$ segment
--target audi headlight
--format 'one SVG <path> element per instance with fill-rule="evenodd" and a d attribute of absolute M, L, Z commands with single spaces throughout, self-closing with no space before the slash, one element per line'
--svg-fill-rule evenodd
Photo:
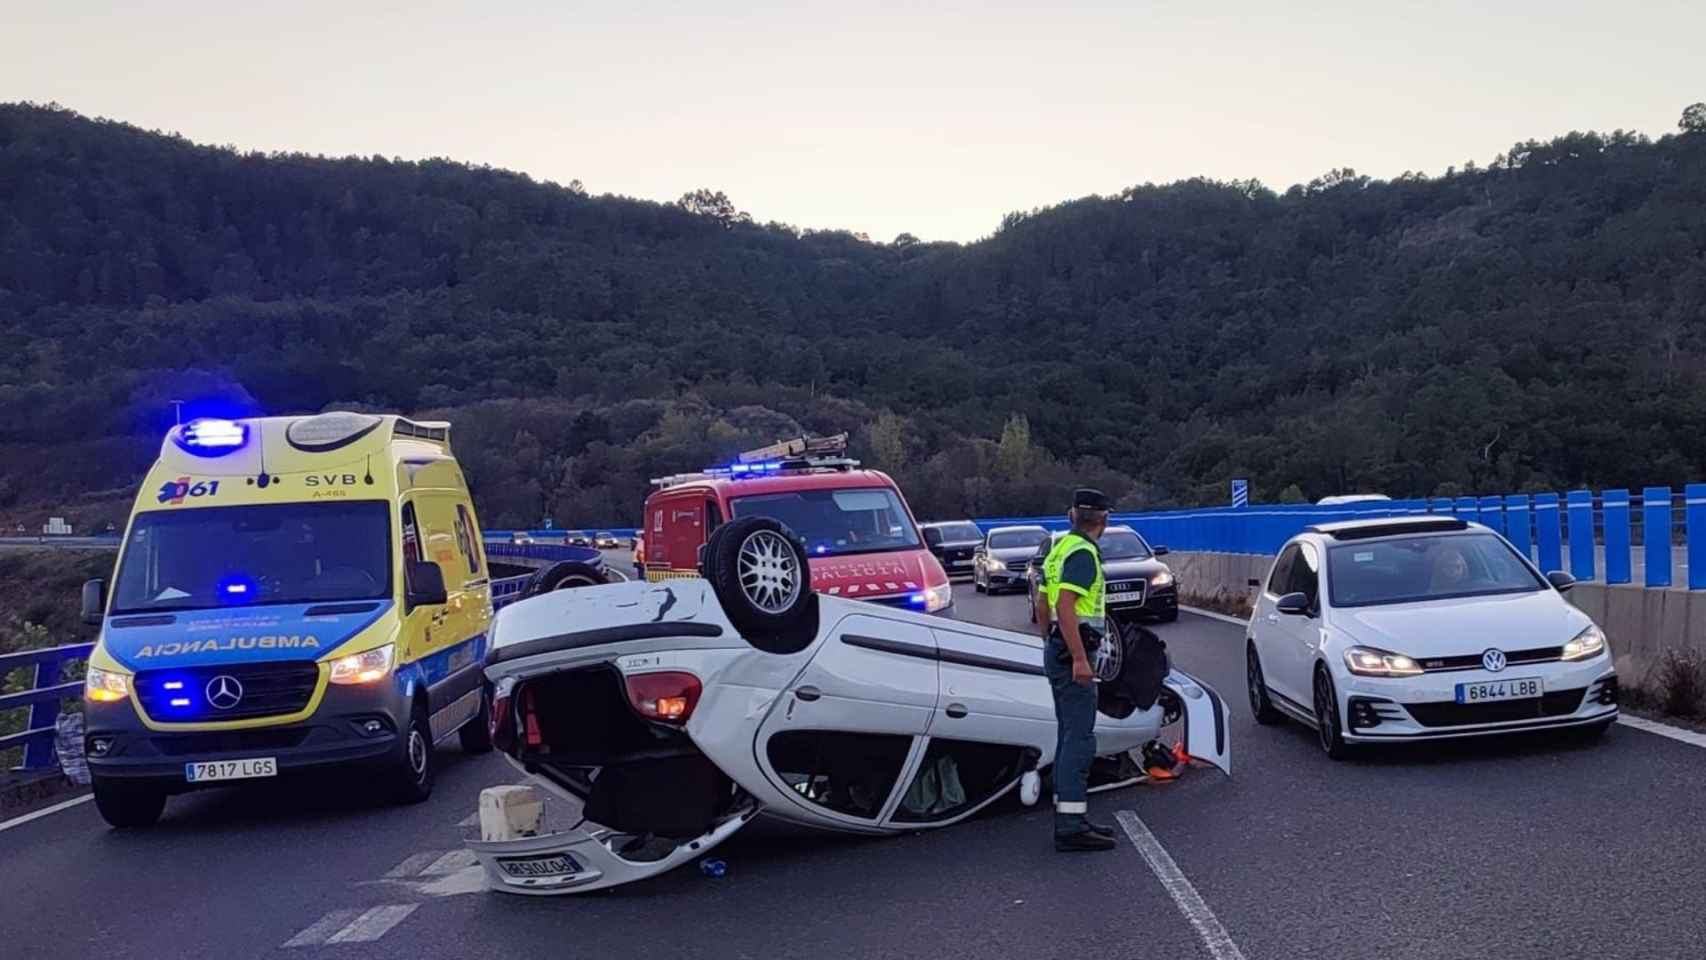
<path fill-rule="evenodd" d="M 395 644 L 388 644 L 368 651 L 340 658 L 332 662 L 329 680 L 331 683 L 348 685 L 372 683 L 389 675 L 394 664 Z"/>
<path fill-rule="evenodd" d="M 1563 646 L 1561 659 L 1565 661 L 1585 660 L 1597 656 L 1605 650 L 1606 639 L 1601 629 L 1591 624 Z"/>
<path fill-rule="evenodd" d="M 923 593 L 925 608 L 926 612 L 934 613 L 947 607 L 952 603 L 951 585 L 945 583 L 939 586 L 926 588 Z"/>
<path fill-rule="evenodd" d="M 124 674 L 90 667 L 86 669 L 85 688 L 85 696 L 88 701 L 107 703 L 121 701 L 129 695 L 129 677 Z"/>
<path fill-rule="evenodd" d="M 1407 677 L 1421 675 L 1424 671 L 1413 659 L 1407 656 L 1379 649 L 1362 646 L 1352 646 L 1345 651 L 1344 656 L 1347 667 L 1351 673 L 1362 676 L 1387 677 Z"/>
<path fill-rule="evenodd" d="M 1174 581 L 1174 575 L 1168 570 L 1164 569 L 1153 576 L 1150 582 L 1151 587 L 1161 587 L 1171 585 Z"/>

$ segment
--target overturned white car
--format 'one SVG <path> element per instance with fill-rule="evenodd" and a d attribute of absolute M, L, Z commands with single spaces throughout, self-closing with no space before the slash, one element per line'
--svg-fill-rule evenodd
<path fill-rule="evenodd" d="M 653 876 L 705 854 L 760 813 L 807 826 L 863 833 L 901 832 L 950 825 L 977 812 L 1053 761 L 1057 732 L 1039 637 L 810 592 L 804 551 L 784 526 L 756 516 L 725 523 L 704 547 L 703 579 L 620 584 L 549 593 L 514 604 L 498 615 L 484 669 L 493 685 L 494 742 L 512 762 L 554 792 L 584 804 L 585 828 L 510 840 L 470 842 L 495 889 L 536 895 L 590 891 Z M 1212 689 L 1162 663 L 1147 691 L 1124 676 L 1141 657 L 1115 651 L 1103 664 L 1097 752 L 1111 756 L 1138 748 L 1181 717 L 1189 753 L 1230 773 L 1227 707 Z"/>

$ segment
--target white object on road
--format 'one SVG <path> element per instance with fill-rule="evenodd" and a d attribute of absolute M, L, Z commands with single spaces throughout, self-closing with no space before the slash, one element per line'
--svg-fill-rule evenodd
<path fill-rule="evenodd" d="M 1040 798 L 1041 782 L 1039 773 L 1033 770 L 1025 773 L 1021 780 L 1020 789 L 1020 798 L 1023 805 L 1028 807 L 1036 804 Z"/>
<path fill-rule="evenodd" d="M 540 835 L 543 819 L 543 799 L 535 789 L 525 784 L 513 784 L 482 789 L 479 805 L 481 836 L 483 842 L 508 841 Z"/>

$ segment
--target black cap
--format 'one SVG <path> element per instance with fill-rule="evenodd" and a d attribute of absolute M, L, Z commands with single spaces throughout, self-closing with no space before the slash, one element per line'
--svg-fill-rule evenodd
<path fill-rule="evenodd" d="M 1073 503 L 1074 509 L 1084 509 L 1098 511 L 1110 511 L 1111 503 L 1108 497 L 1101 491 L 1091 488 L 1079 488 L 1074 492 Z"/>

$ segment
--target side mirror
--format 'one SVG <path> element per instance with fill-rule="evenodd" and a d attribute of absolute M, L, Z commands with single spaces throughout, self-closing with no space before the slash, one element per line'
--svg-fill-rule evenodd
<path fill-rule="evenodd" d="M 104 582 L 100 579 L 91 579 L 83 584 L 81 594 L 81 619 L 84 624 L 97 626 L 102 623 L 104 608 Z"/>
<path fill-rule="evenodd" d="M 1310 611 L 1310 602 L 1306 594 L 1301 592 L 1293 592 L 1280 597 L 1277 603 L 1277 611 L 1283 614 L 1297 616 L 1308 616 Z"/>
<path fill-rule="evenodd" d="M 1252 578 L 1247 580 L 1247 586 L 1250 588 L 1256 588 L 1258 589 L 1263 585 L 1259 579 Z"/>
<path fill-rule="evenodd" d="M 407 585 L 406 590 L 406 606 L 410 609 L 421 606 L 445 605 L 448 599 L 441 567 L 436 562 L 426 561 L 409 561 L 406 570 Z"/>
<path fill-rule="evenodd" d="M 1546 578 L 1555 589 L 1561 593 L 1569 591 L 1578 581 L 1570 574 L 1563 571 L 1551 571 L 1546 574 Z"/>
<path fill-rule="evenodd" d="M 1152 548 L 1153 554 L 1158 557 L 1167 555 L 1170 552 L 1168 547 L 1164 545 L 1157 545 Z"/>

